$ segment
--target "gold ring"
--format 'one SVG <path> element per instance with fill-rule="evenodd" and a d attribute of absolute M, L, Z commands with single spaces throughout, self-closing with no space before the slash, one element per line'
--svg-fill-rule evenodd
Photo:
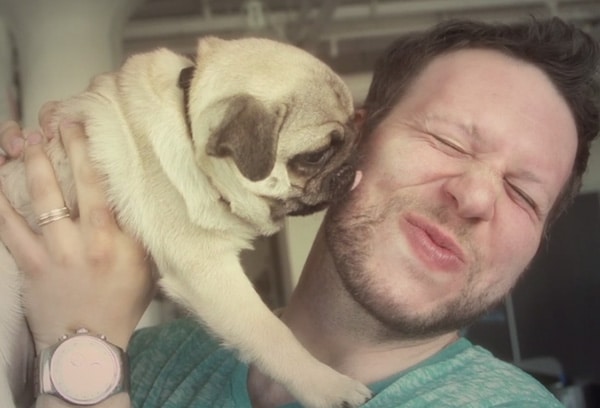
<path fill-rule="evenodd" d="M 48 224 L 61 219 L 69 217 L 71 215 L 69 210 L 65 205 L 64 207 L 52 210 L 48 212 L 41 214 L 37 219 L 37 223 L 39 227 L 41 227 Z"/>

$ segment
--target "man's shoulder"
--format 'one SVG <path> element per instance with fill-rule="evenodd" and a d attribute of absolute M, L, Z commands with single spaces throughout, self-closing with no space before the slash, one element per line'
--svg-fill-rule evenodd
<path fill-rule="evenodd" d="M 191 318 L 178 318 L 159 325 L 146 327 L 136 330 L 130 342 L 129 347 L 130 351 L 136 353 L 141 350 L 145 349 L 154 345 L 159 344 L 163 347 L 171 345 L 177 345 L 186 340 L 191 340 L 217 344 L 207 330 L 198 322 Z"/>
<path fill-rule="evenodd" d="M 529 375 L 513 365 L 500 360 L 483 348 L 473 345 L 465 339 L 461 339 L 430 359 L 401 375 L 380 393 L 381 398 L 397 402 L 405 401 L 407 406 L 422 407 L 430 406 L 445 407 L 556 407 L 562 406 L 545 387 Z"/>
<path fill-rule="evenodd" d="M 139 362 L 150 360 L 156 365 L 163 360 L 194 359 L 198 363 L 214 353 L 226 359 L 230 356 L 231 351 L 223 347 L 210 333 L 205 327 L 196 320 L 191 318 L 180 318 L 158 325 L 140 329 L 135 332 L 129 344 L 128 354 L 133 367 Z"/>
<path fill-rule="evenodd" d="M 232 375 L 237 371 L 240 364 L 231 350 L 224 347 L 198 322 L 190 318 L 184 318 L 171 321 L 162 325 L 145 328 L 136 331 L 129 345 L 128 352 L 130 363 L 131 397 L 133 406 L 156 407 L 203 406 L 231 406 L 231 387 Z"/>

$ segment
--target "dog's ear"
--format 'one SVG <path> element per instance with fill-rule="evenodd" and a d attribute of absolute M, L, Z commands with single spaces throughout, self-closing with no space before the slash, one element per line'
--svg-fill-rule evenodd
<path fill-rule="evenodd" d="M 284 119 L 286 110 L 283 105 L 275 109 L 269 109 L 260 101 L 250 95 L 240 94 L 227 100 L 228 107 L 221 122 L 210 134 L 206 148 L 207 154 L 218 157 L 232 157 L 240 172 L 248 179 L 252 181 L 258 181 L 267 177 L 273 169 L 276 161 L 278 139 L 280 130 Z"/>

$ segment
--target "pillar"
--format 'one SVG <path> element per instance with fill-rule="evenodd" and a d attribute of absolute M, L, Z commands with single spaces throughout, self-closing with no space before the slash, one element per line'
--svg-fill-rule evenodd
<path fill-rule="evenodd" d="M 14 77 L 15 69 L 13 58 L 13 48 L 7 25 L 5 24 L 4 19 L 0 17 L 0 121 L 8 119 L 16 119 L 17 115 L 16 94 Z"/>
<path fill-rule="evenodd" d="M 15 40 L 19 70 L 20 90 L 20 102 L 22 109 L 21 122 L 27 126 L 37 125 L 37 116 L 39 109 L 44 102 L 63 98 L 82 91 L 87 85 L 92 75 L 110 70 L 120 65 L 122 58 L 121 46 L 123 26 L 131 13 L 143 0 L 0 0 L 0 10 L 12 33 Z"/>

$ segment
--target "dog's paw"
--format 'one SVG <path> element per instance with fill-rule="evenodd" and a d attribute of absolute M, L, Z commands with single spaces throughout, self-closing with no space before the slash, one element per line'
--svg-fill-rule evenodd
<path fill-rule="evenodd" d="M 308 408 L 357 408 L 363 405 L 373 397 L 371 390 L 363 384 L 343 375 L 339 374 L 329 381 L 325 381 L 316 378 L 312 387 L 307 389 L 303 396 L 301 403 Z"/>

